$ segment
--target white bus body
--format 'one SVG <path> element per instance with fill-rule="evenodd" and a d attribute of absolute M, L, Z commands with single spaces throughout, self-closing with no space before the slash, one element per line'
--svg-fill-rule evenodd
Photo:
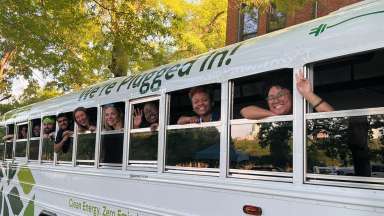
<path fill-rule="evenodd" d="M 361 2 L 342 9 L 324 17 L 236 44 L 189 59 L 156 68 L 136 77 L 125 77 L 112 79 L 90 87 L 80 92 L 69 94 L 8 112 L 3 117 L 2 125 L 16 125 L 47 116 L 72 111 L 77 107 L 96 107 L 101 118 L 101 105 L 117 102 L 125 102 L 125 130 L 122 165 L 115 167 L 101 166 L 98 161 L 100 145 L 100 120 L 97 125 L 95 163 L 91 166 L 77 165 L 75 151 L 69 163 L 59 164 L 56 153 L 52 163 L 45 163 L 41 157 L 42 151 L 40 144 L 39 160 L 28 160 L 28 153 L 23 157 L 15 157 L 15 141 L 13 141 L 12 158 L 5 159 L 1 164 L 1 215 L 45 215 L 142 216 L 165 215 L 247 215 L 242 211 L 245 205 L 260 207 L 264 216 L 280 215 L 289 216 L 305 215 L 318 216 L 330 215 L 361 216 L 384 216 L 384 182 L 383 173 L 375 171 L 375 177 L 356 177 L 349 181 L 350 175 L 337 178 L 337 174 L 316 178 L 330 166 L 317 167 L 317 173 L 306 173 L 306 149 L 305 118 L 321 118 L 327 115 L 340 118 L 345 113 L 349 116 L 371 114 L 384 114 L 384 107 L 365 110 L 357 110 L 352 113 L 337 111 L 327 114 L 321 113 L 305 114 L 305 101 L 294 87 L 293 92 L 293 114 L 289 116 L 274 117 L 264 120 L 251 120 L 255 123 L 276 120 L 292 121 L 293 127 L 292 171 L 287 173 L 261 171 L 249 176 L 246 172 L 231 172 L 229 166 L 229 155 L 230 124 L 240 124 L 243 120 L 231 120 L 230 111 L 232 80 L 239 78 L 290 67 L 295 74 L 304 67 L 311 75 L 311 64 L 330 59 L 377 50 L 384 49 L 384 0 Z M 165 166 L 167 130 L 178 128 L 199 127 L 195 125 L 190 126 L 166 125 L 169 117 L 169 93 L 179 90 L 218 82 L 221 89 L 221 121 L 201 124 L 203 126 L 216 126 L 220 131 L 220 155 L 218 168 L 183 169 Z M 129 163 L 129 125 L 132 104 L 147 100 L 153 98 L 159 100 L 160 113 L 157 160 L 149 165 Z M 353 174 L 353 170 L 346 166 L 343 170 Z"/>

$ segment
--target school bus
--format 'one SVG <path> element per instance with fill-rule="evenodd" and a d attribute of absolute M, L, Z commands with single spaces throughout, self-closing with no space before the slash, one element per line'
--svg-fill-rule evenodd
<path fill-rule="evenodd" d="M 384 216 L 384 1 L 375 1 L 364 1 L 341 9 L 327 16 L 187 59 L 161 66 L 137 75 L 111 79 L 76 92 L 10 111 L 2 116 L 0 133 L 5 139 L 0 146 L 1 168 L 1 198 L 0 207 L 1 215 L 92 215 L 96 216 L 199 215 L 311 215 Z M 255 105 L 267 109 L 267 86 L 276 83 L 283 83 L 291 93 L 292 113 L 259 119 L 242 118 L 241 111 L 244 107 Z M 192 116 L 199 111 L 192 107 L 188 93 L 197 86 L 210 90 L 209 110 L 218 116 L 207 121 L 178 124 L 180 116 Z M 297 90 L 295 76 L 302 70 L 310 82 L 314 92 L 333 107 L 335 111 L 319 112 Z M 55 139 L 62 125 L 59 119 L 64 114 L 72 134 L 68 136 L 66 150 L 56 150 Z M 84 130 L 73 112 L 77 107 L 84 107 L 88 120 L 93 123 L 93 130 Z M 116 109 L 114 115 L 120 117 L 120 126 L 107 129 L 110 107 Z M 145 111 L 147 104 L 152 104 L 152 114 L 157 115 L 154 126 L 147 118 Z"/>

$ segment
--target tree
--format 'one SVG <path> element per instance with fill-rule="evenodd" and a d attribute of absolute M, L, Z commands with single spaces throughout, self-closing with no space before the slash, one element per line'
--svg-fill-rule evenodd
<path fill-rule="evenodd" d="M 160 65 L 179 58 L 187 57 L 224 45 L 226 1 L 221 1 L 216 4 L 212 4 L 207 0 L 193 2 L 189 1 L 141 0 L 126 1 L 88 0 L 72 0 L 64 1 L 42 0 L 21 1 L 3 0 L 0 10 L 0 79 L 0 91 L 9 92 L 12 79 L 17 76 L 21 76 L 34 83 L 32 73 L 36 70 L 41 71 L 44 75 L 53 77 L 58 89 L 64 92 L 79 89 L 109 77 L 126 75 L 126 73 L 134 73 Z"/>

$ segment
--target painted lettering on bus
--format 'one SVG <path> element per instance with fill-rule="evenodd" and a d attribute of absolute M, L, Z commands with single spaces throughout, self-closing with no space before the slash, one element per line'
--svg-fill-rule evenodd
<path fill-rule="evenodd" d="M 221 50 L 220 52 L 214 51 L 205 56 L 201 56 L 190 60 L 186 62 L 169 66 L 143 74 L 130 76 L 118 81 L 107 83 L 101 86 L 95 86 L 85 90 L 81 93 L 78 100 L 80 101 L 94 98 L 96 96 L 106 96 L 113 92 L 119 93 L 123 89 L 127 90 L 132 89 L 139 88 L 140 94 L 145 94 L 149 92 L 154 92 L 160 90 L 163 80 L 170 80 L 176 77 L 182 77 L 189 76 L 192 69 L 199 61 L 199 72 L 207 72 L 215 68 L 219 68 L 225 65 L 231 64 L 233 56 L 242 44 L 239 44 L 232 49 Z"/>

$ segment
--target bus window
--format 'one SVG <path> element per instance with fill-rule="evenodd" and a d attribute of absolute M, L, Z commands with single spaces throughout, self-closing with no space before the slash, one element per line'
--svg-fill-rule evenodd
<path fill-rule="evenodd" d="M 40 137 L 41 129 L 41 119 L 33 119 L 32 121 L 31 119 L 30 135 L 31 133 L 29 144 L 29 160 L 38 160 L 39 152 Z"/>
<path fill-rule="evenodd" d="M 17 134 L 15 152 L 15 157 L 26 157 L 27 140 L 28 136 L 28 124 L 26 123 L 22 123 L 24 124 L 18 124 L 17 127 Z"/>
<path fill-rule="evenodd" d="M 5 159 L 11 160 L 12 158 L 13 160 L 13 153 L 14 135 L 14 124 L 8 124 L 6 127 L 6 132 L 7 132 L 5 137 L 3 137 L 3 140 L 5 140 L 6 147 L 5 148 Z"/>
<path fill-rule="evenodd" d="M 5 140 L 1 139 L 0 142 L 0 161 L 3 161 L 5 157 Z M 6 134 L 6 127 L 2 126 L 0 126 L 0 137 L 4 137 Z"/>
<path fill-rule="evenodd" d="M 170 115 L 169 123 L 166 134 L 166 163 L 167 169 L 179 169 L 217 172 L 219 167 L 221 122 L 220 123 L 221 91 L 221 86 L 218 84 L 211 84 L 213 85 L 200 86 L 172 93 L 170 99 Z"/>
<path fill-rule="evenodd" d="M 324 100 L 329 102 L 337 112 L 314 113 L 312 107 L 308 106 L 306 117 L 306 158 L 307 180 L 318 179 L 344 181 L 374 182 L 372 179 L 363 177 L 375 177 L 384 178 L 384 173 L 375 168 L 384 166 L 383 150 L 384 144 L 384 50 L 375 51 L 313 64 L 313 79 L 314 91 Z M 355 178 L 349 176 L 360 176 Z M 331 170 L 326 172 L 321 170 Z"/>
<path fill-rule="evenodd" d="M 230 144 L 229 148 L 230 172 L 234 177 L 242 174 L 255 175 L 259 175 L 287 177 L 292 177 L 292 151 L 293 147 L 292 136 L 292 88 L 293 76 L 292 69 L 282 69 L 275 71 L 267 72 L 260 74 L 233 80 L 232 95 L 232 104 L 230 126 Z M 271 117 L 263 116 L 263 113 L 268 113 L 270 112 L 276 113 Z"/>
<path fill-rule="evenodd" d="M 78 107 L 73 111 L 74 119 L 75 123 L 76 121 L 77 129 L 77 139 L 76 160 L 76 164 L 81 165 L 94 165 L 95 159 L 95 153 L 96 135 L 97 113 L 97 107 L 90 108 Z"/>
<path fill-rule="evenodd" d="M 159 110 L 159 100 L 152 100 L 144 102 L 139 103 L 131 102 L 131 123 L 129 153 L 129 165 L 139 164 L 151 166 L 155 166 L 157 163 L 158 141 Z"/>
<path fill-rule="evenodd" d="M 117 102 L 119 103 L 107 104 L 102 106 L 103 117 L 102 118 L 102 128 L 100 146 L 100 157 L 99 162 L 101 166 L 121 166 L 123 153 L 124 133 L 124 116 L 125 106 L 124 102 Z"/>
<path fill-rule="evenodd" d="M 54 142 L 55 136 L 56 120 L 56 116 L 45 116 L 42 121 L 43 127 L 43 134 L 42 149 L 42 153 L 41 160 L 44 162 L 53 162 L 54 154 Z"/>
<path fill-rule="evenodd" d="M 74 125 L 73 116 L 72 112 L 69 112 L 65 113 L 61 113 L 56 117 L 57 121 L 58 128 L 55 140 L 54 146 L 54 150 L 57 154 L 57 162 L 60 163 L 67 163 L 72 161 L 73 143 L 73 137 Z"/>

